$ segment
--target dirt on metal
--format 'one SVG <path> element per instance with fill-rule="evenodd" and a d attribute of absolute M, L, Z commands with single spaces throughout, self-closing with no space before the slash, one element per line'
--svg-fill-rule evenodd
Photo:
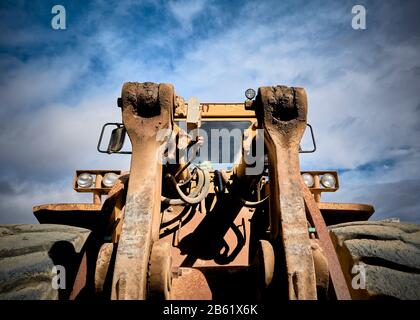
<path fill-rule="evenodd" d="M 0 297 L 138 300 L 248 300 L 256 301 L 345 299 L 376 297 L 416 297 L 419 290 L 393 290 L 385 285 L 384 275 L 392 276 L 394 283 L 418 282 L 416 260 L 404 255 L 393 256 L 391 248 L 404 248 L 408 255 L 415 257 L 418 252 L 411 244 L 417 244 L 417 229 L 401 225 L 385 225 L 381 231 L 363 224 L 375 212 L 371 205 L 321 202 L 322 192 L 336 192 L 339 188 L 338 172 L 332 171 L 301 171 L 299 162 L 300 144 L 307 125 L 308 102 L 304 88 L 281 86 L 260 87 L 257 93 L 247 89 L 247 101 L 238 103 L 201 102 L 195 97 L 185 99 L 177 94 L 171 84 L 126 82 L 117 103 L 122 113 L 122 123 L 107 123 L 117 127 L 106 152 L 98 146 L 98 150 L 105 153 L 131 153 L 122 150 L 125 131 L 132 143 L 130 171 L 114 170 L 77 170 L 73 182 L 74 191 L 93 194 L 92 203 L 54 204 L 35 206 L 34 213 L 39 222 L 67 226 L 36 228 L 37 238 L 29 235 L 37 247 L 22 242 L 31 229 L 21 228 L 0 228 L 1 247 L 5 256 L 0 258 L 0 264 L 14 277 L 0 293 Z M 7 261 L 25 261 L 20 255 L 30 251 L 46 266 L 53 265 L 50 250 L 66 242 L 73 255 L 70 282 L 73 286 L 63 294 L 37 290 L 46 285 L 27 278 L 29 274 L 38 274 L 37 265 L 29 262 L 25 276 L 19 263 L 15 269 Z M 222 163 L 209 159 L 202 160 L 182 158 L 186 153 L 198 157 L 212 138 L 204 134 L 204 130 L 241 129 L 239 160 L 233 163 Z M 377 284 L 359 292 L 351 288 L 351 269 L 357 263 L 365 263 Z M 247 174 L 252 165 L 247 162 L 259 140 L 263 142 L 263 151 L 254 159 L 262 159 L 261 173 Z M 172 137 L 177 163 L 161 163 L 157 157 L 163 150 L 169 154 L 169 146 L 165 144 Z M 89 187 L 78 184 L 81 173 L 89 176 L 93 182 Z M 12 288 L 15 283 L 22 284 L 27 281 L 29 290 L 21 291 Z M 12 251 L 8 247 L 14 238 L 22 240 Z M 326 174 L 334 182 L 330 187 L 321 181 Z M 381 267 L 372 264 L 383 259 L 393 260 Z M 106 182 L 105 176 L 116 178 L 112 185 Z M 375 229 L 381 241 L 373 241 Z M 392 239 L 393 245 L 381 240 Z M 67 227 L 70 232 L 57 232 Z M 45 229 L 44 238 L 38 235 Z M 22 237 L 14 233 L 21 230 Z"/>

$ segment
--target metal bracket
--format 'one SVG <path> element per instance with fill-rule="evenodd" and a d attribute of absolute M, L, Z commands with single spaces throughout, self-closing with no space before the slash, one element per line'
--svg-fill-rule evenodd
<path fill-rule="evenodd" d="M 308 123 L 307 122 L 307 127 L 309 127 L 311 135 L 313 145 L 313 149 L 311 150 L 302 150 L 300 146 L 299 147 L 299 153 L 313 153 L 315 152 L 317 147 L 316 146 L 315 138 L 312 126 Z"/>

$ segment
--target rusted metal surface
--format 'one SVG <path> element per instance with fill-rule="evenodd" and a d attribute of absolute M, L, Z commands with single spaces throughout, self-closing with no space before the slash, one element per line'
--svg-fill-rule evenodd
<path fill-rule="evenodd" d="M 123 122 L 132 144 L 132 153 L 129 182 L 123 222 L 117 253 L 113 279 L 112 294 L 112 299 L 145 299 L 147 295 L 147 277 L 150 252 L 153 241 L 158 239 L 160 219 L 160 208 L 162 165 L 158 162 L 157 153 L 160 143 L 157 138 L 158 129 L 172 128 L 172 116 L 174 105 L 174 91 L 172 86 L 167 84 L 141 83 L 129 83 L 124 84 L 122 91 L 122 114 Z"/>
<path fill-rule="evenodd" d="M 264 287 L 266 288 L 270 285 L 274 275 L 275 261 L 275 256 L 273 248 L 269 241 L 265 240 L 259 240 L 259 247 L 257 251 L 257 256 L 258 262 L 257 260 L 258 267 L 262 275 L 263 283 Z"/>
<path fill-rule="evenodd" d="M 100 190 L 102 187 L 102 179 L 103 179 L 102 175 L 98 175 L 100 174 L 96 175 L 95 184 L 95 189 L 100 189 L 98 190 L 93 191 L 93 203 L 97 204 L 101 204 L 102 203 L 101 196 L 103 192 L 104 191 Z"/>
<path fill-rule="evenodd" d="M 76 276 L 73 286 L 72 292 L 70 293 L 69 300 L 75 300 L 80 293 L 82 289 L 86 286 L 87 282 L 87 268 L 88 270 L 87 261 L 87 257 L 86 253 L 84 253 L 81 260 Z"/>
<path fill-rule="evenodd" d="M 212 292 L 205 276 L 200 270 L 193 268 L 175 268 L 175 275 L 172 283 L 171 298 L 173 300 L 212 300 Z"/>
<path fill-rule="evenodd" d="M 311 239 L 311 247 L 313 255 L 315 269 L 316 277 L 316 283 L 318 288 L 322 288 L 324 291 L 324 295 L 327 296 L 328 289 L 329 283 L 329 274 L 328 261 L 320 244 L 318 239 Z"/>
<path fill-rule="evenodd" d="M 270 180 L 270 200 L 271 230 L 274 241 L 281 241 L 284 248 L 288 281 L 289 299 L 317 299 L 315 273 L 311 245 L 309 239 L 305 208 L 301 186 L 301 180 L 299 162 L 299 144 L 306 127 L 307 109 L 306 92 L 301 88 L 290 88 L 282 86 L 276 87 L 260 87 L 258 93 L 257 98 L 257 114 L 260 124 L 264 126 L 265 144 L 269 158 Z"/>
<path fill-rule="evenodd" d="M 212 298 L 214 293 L 218 296 L 225 285 L 220 283 L 215 287 L 213 276 L 209 276 L 205 271 L 214 268 L 219 268 L 227 273 L 231 272 L 231 268 L 245 267 L 249 266 L 250 220 L 254 213 L 254 209 L 245 208 L 239 203 L 234 203 L 228 193 L 216 199 L 214 192 L 209 198 L 205 210 L 199 205 L 188 208 L 177 206 L 170 207 L 162 213 L 161 241 L 172 245 L 172 266 L 180 272 L 173 280 L 171 294 L 171 299 L 178 300 L 194 300 L 198 299 L 207 300 Z M 214 282 L 210 286 L 208 277 Z"/>
<path fill-rule="evenodd" d="M 246 118 L 255 117 L 255 110 L 247 110 L 245 103 L 200 103 L 201 113 L 202 118 L 212 118 L 216 117 L 223 118 L 227 121 L 230 121 L 235 118 Z M 181 97 L 177 97 L 177 106 L 175 112 L 175 118 L 186 118 L 187 114 L 187 105 Z"/>
<path fill-rule="evenodd" d="M 319 175 L 315 175 L 314 178 L 314 185 L 312 189 L 311 188 L 311 193 L 313 193 L 314 197 L 314 199 L 318 204 L 321 200 L 320 179 Z"/>
<path fill-rule="evenodd" d="M 33 207 L 33 211 L 36 212 L 43 210 L 60 211 L 76 211 L 80 210 L 81 211 L 100 211 L 102 207 L 102 205 L 101 204 L 81 203 L 64 203 L 60 204 L 47 204 L 36 206 Z"/>
<path fill-rule="evenodd" d="M 95 291 L 97 295 L 103 292 L 105 282 L 110 271 L 109 269 L 114 248 L 114 243 L 104 243 L 101 247 L 99 251 L 96 263 L 95 274 L 94 283 L 95 281 Z"/>
<path fill-rule="evenodd" d="M 175 207 L 173 211 L 163 213 L 163 221 L 161 233 L 161 237 L 163 241 L 167 241 L 173 245 L 172 251 L 173 267 L 204 267 L 225 265 L 236 266 L 247 266 L 249 262 L 250 222 L 254 209 L 246 208 L 239 204 L 232 203 L 231 199 L 228 194 L 224 195 L 225 200 L 219 199 L 214 207 L 208 206 L 205 214 L 198 205 L 183 211 L 181 207 Z"/>
<path fill-rule="evenodd" d="M 100 221 L 102 217 L 101 212 L 102 204 L 80 203 L 77 204 L 48 204 L 34 207 L 33 210 L 35 216 L 40 223 L 45 224 L 43 223 L 62 224 L 86 228 L 93 230 L 100 226 Z"/>
<path fill-rule="evenodd" d="M 107 232 L 112 234 L 112 243 L 118 243 L 121 232 L 122 227 L 122 223 L 124 212 L 124 207 L 125 205 L 128 186 L 129 173 L 123 173 L 109 192 L 108 196 L 103 205 L 102 210 L 104 212 L 111 212 L 107 228 Z"/>
<path fill-rule="evenodd" d="M 328 231 L 327 227 L 316 202 L 312 194 L 302 180 L 301 183 L 301 188 L 304 195 L 305 202 L 310 219 L 315 227 L 322 248 L 324 253 L 327 258 L 331 280 L 338 300 L 350 300 L 351 298 L 342 269 Z"/>
<path fill-rule="evenodd" d="M 317 202 L 319 208 L 327 226 L 330 225 L 348 222 L 357 221 L 365 221 L 369 219 L 373 214 L 375 210 L 373 206 L 365 204 L 343 203 Z"/>
<path fill-rule="evenodd" d="M 150 258 L 148 276 L 148 298 L 155 300 L 167 300 L 171 298 L 172 274 L 171 246 L 170 244 L 171 243 L 155 241 L 153 245 Z"/>
<path fill-rule="evenodd" d="M 317 207 L 321 210 L 333 210 L 339 212 L 339 211 L 346 212 L 350 211 L 361 212 L 365 212 L 370 214 L 371 216 L 374 212 L 374 210 L 373 206 L 365 204 L 347 203 L 324 202 L 323 202 L 319 202 Z"/>

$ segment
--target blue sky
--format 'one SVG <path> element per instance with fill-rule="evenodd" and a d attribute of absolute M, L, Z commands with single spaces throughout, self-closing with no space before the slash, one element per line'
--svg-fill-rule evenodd
<path fill-rule="evenodd" d="M 75 169 L 92 168 L 129 168 L 128 156 L 109 156 L 96 153 L 96 143 L 102 123 L 120 120 L 116 101 L 124 81 L 149 81 L 174 83 L 177 92 L 186 98 L 193 95 L 204 101 L 243 101 L 245 88 L 279 84 L 306 87 L 309 99 L 309 122 L 314 126 L 318 147 L 316 154 L 302 155 L 301 164 L 304 169 L 340 169 L 341 188 L 337 193 L 326 196 L 325 200 L 372 203 L 376 206 L 375 219 L 397 216 L 404 220 L 420 222 L 420 172 L 417 168 L 420 160 L 419 117 L 420 50 L 419 1 L 294 1 L 137 1 L 131 0 L 109 1 L 6 1 L 0 2 L 0 149 L 0 223 L 33 223 L 31 205 L 53 202 L 90 201 L 89 197 L 76 194 L 71 188 L 71 180 Z M 351 7 L 361 3 L 367 8 L 367 29 L 362 31 L 351 29 Z M 56 4 L 64 5 L 67 15 L 67 30 L 51 29 L 51 8 Z"/>

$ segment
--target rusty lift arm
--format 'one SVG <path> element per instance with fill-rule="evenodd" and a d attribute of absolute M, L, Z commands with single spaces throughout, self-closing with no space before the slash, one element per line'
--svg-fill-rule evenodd
<path fill-rule="evenodd" d="M 170 298 L 168 292 L 171 282 L 170 246 L 159 241 L 162 183 L 162 165 L 158 162 L 156 157 L 160 144 L 157 134 L 160 129 L 170 129 L 174 128 L 173 117 L 176 100 L 173 86 L 168 84 L 142 83 L 129 83 L 123 85 L 121 100 L 123 122 L 132 144 L 132 155 L 129 181 L 121 234 L 118 246 L 113 276 L 112 299 L 145 299 L 157 293 L 162 298 Z M 347 287 L 324 222 L 313 196 L 302 181 L 299 163 L 299 145 L 306 126 L 307 114 L 307 98 L 303 88 L 275 87 L 261 87 L 254 103 L 259 128 L 264 128 L 264 140 L 269 162 L 270 225 L 271 241 L 278 244 L 284 251 L 274 253 L 283 255 L 286 267 L 289 299 L 317 299 L 317 283 L 312 242 L 308 230 L 308 221 L 315 225 L 321 246 L 327 258 L 331 280 L 338 299 L 350 299 Z"/>
<path fill-rule="evenodd" d="M 145 299 L 147 295 L 149 264 L 153 251 L 160 253 L 166 249 L 153 247 L 154 242 L 159 238 L 162 165 L 157 160 L 156 155 L 160 144 L 157 137 L 158 129 L 172 129 L 174 102 L 174 90 L 172 85 L 166 84 L 142 83 L 129 83 L 124 84 L 122 91 L 122 114 L 123 122 L 132 144 L 132 155 L 129 182 L 121 235 L 118 247 L 113 279 L 112 299 Z M 165 253 L 169 256 L 170 252 Z"/>

